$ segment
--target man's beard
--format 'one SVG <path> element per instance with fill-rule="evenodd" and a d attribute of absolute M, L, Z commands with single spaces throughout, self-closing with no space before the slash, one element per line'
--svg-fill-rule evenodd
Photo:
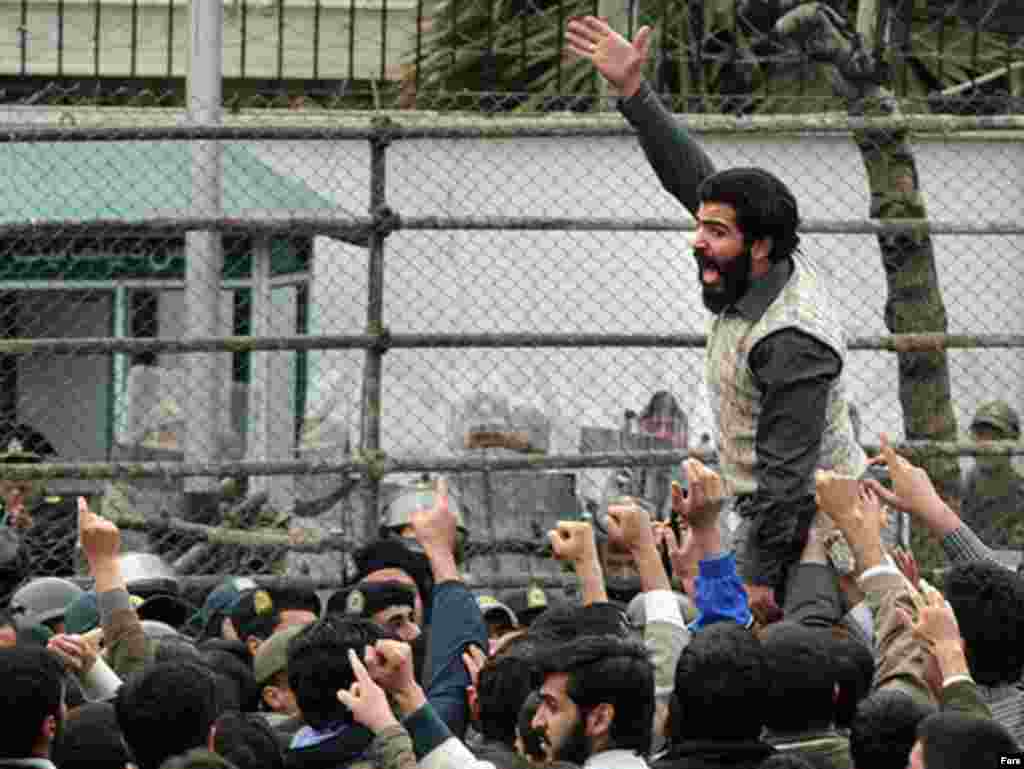
<path fill-rule="evenodd" d="M 750 246 L 745 246 L 741 254 L 727 264 L 722 265 L 707 256 L 703 250 L 694 250 L 698 271 L 698 279 L 701 285 L 703 302 L 708 310 L 716 315 L 739 300 L 748 290 L 752 256 Z M 718 282 L 710 286 L 704 282 L 703 272 L 708 268 L 717 270 L 720 277 Z"/>
<path fill-rule="evenodd" d="M 585 718 L 579 718 L 565 742 L 554 750 L 551 760 L 558 761 L 565 761 L 581 767 L 591 755 L 591 741 L 586 733 Z"/>

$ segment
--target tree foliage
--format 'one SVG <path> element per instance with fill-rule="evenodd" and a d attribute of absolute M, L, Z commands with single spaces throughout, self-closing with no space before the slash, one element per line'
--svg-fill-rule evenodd
<path fill-rule="evenodd" d="M 788 113 L 837 108 L 826 67 L 799 45 L 780 38 L 772 28 L 782 12 L 810 0 L 647 0 L 638 6 L 632 26 L 649 23 L 656 29 L 648 76 L 661 92 L 674 95 L 682 109 L 718 112 Z M 597 0 L 436 0 L 428 7 L 419 59 L 410 76 L 415 79 L 417 103 L 442 96 L 470 96 L 489 109 L 589 107 L 599 87 L 591 67 L 563 56 L 562 37 L 567 20 L 572 16 L 598 13 Z M 1024 75 L 1024 9 L 1003 0 L 892 0 L 882 37 L 862 44 L 880 55 L 893 90 L 909 104 L 944 111 L 1006 111 L 1013 78 L 1003 73 L 972 87 L 972 82 L 1003 69 Z M 827 0 L 853 31 L 857 8 L 856 0 Z M 955 100 L 940 97 L 944 90 L 966 85 Z"/>

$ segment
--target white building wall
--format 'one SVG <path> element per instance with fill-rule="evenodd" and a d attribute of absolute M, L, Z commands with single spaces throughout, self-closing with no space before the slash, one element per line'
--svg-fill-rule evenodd
<path fill-rule="evenodd" d="M 706 321 L 685 233 L 661 233 L 400 231 L 386 239 L 385 322 L 392 332 L 608 332 L 703 333 Z M 618 426 L 624 408 L 640 409 L 654 390 L 671 389 L 691 416 L 691 438 L 711 429 L 701 387 L 702 354 L 693 350 L 501 350 L 391 351 L 385 356 L 384 449 L 402 455 L 445 449 L 449 404 L 478 388 L 500 388 L 512 396 L 543 404 L 558 428 L 553 450 L 576 451 L 580 425 Z M 388 203 L 401 216 L 687 216 L 660 186 L 633 138 L 486 140 L 397 141 L 388 148 Z M 794 187 L 804 219 L 857 219 L 867 216 L 868 194 L 859 151 L 845 136 L 707 138 L 707 148 L 721 167 L 757 163 L 777 173 Z M 1024 206 L 1019 139 L 970 140 L 918 141 L 915 149 L 930 218 L 949 222 L 1019 221 Z M 936 258 L 951 332 L 1024 333 L 1020 236 L 935 236 Z M 834 299 L 843 306 L 849 335 L 884 334 L 885 280 L 874 236 L 805 236 L 804 251 L 833 279 Z M 365 214 L 368 204 L 368 152 L 363 142 L 265 147 L 262 155 L 282 172 L 288 169 L 348 211 Z M 312 313 L 316 332 L 358 332 L 365 327 L 366 252 L 351 246 L 321 245 L 317 251 Z M 979 402 L 1000 396 L 1020 407 L 1024 355 L 1017 349 L 950 352 L 953 395 L 962 431 Z M 884 430 L 899 437 L 901 422 L 895 354 L 854 351 L 846 364 L 851 396 L 861 410 L 866 441 Z M 353 409 L 358 406 L 362 355 L 324 352 L 311 387 L 347 387 Z"/>
<path fill-rule="evenodd" d="M 613 332 L 704 333 L 706 320 L 685 233 L 398 231 L 385 241 L 385 323 L 392 332 Z M 384 358 L 383 447 L 395 456 L 453 451 L 449 436 L 451 404 L 481 387 L 540 405 L 555 423 L 554 451 L 576 451 L 582 425 L 619 426 L 624 408 L 640 409 L 655 389 L 671 390 L 691 416 L 691 439 L 711 429 L 701 387 L 702 355 L 699 350 L 550 349 L 549 350 L 392 350 Z M 396 141 L 387 149 L 387 202 L 402 216 L 518 216 L 687 217 L 661 188 L 633 137 L 597 139 L 443 140 Z M 915 148 L 930 217 L 935 221 L 1020 222 L 1024 201 L 1019 137 L 987 135 L 988 139 L 919 140 Z M 706 137 L 707 149 L 721 166 L 758 163 L 778 173 L 793 186 L 806 219 L 858 219 L 867 215 L 868 195 L 859 153 L 847 137 L 810 136 Z M 1021 236 L 935 236 L 939 276 L 952 332 L 1024 333 L 1024 280 L 1020 266 Z M 369 147 L 366 141 L 254 143 L 253 150 L 280 173 L 299 178 L 349 213 L 366 215 L 369 203 Z M 876 240 L 869 236 L 805 236 L 805 251 L 832 279 L 851 335 L 883 334 L 884 279 Z M 359 333 L 366 328 L 367 251 L 318 237 L 311 294 L 310 333 Z M 327 442 L 357 444 L 363 354 L 356 352 L 311 352 L 307 417 L 332 421 Z M 954 402 L 962 431 L 979 402 L 1001 396 L 1021 408 L 1024 355 L 1013 349 L 950 352 Z M 885 430 L 899 437 L 901 423 L 895 355 L 882 352 L 854 352 L 846 365 L 850 391 L 862 414 L 866 440 Z M 38 376 L 31 396 L 43 404 L 64 396 L 58 377 Z M 76 445 L 92 446 L 97 430 L 89 416 L 61 436 Z M 54 116 L 43 110 L 7 108 L 0 120 L 48 122 Z"/>

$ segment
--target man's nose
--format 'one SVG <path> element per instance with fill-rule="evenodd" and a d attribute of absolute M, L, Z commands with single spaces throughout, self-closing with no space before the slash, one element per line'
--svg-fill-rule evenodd
<path fill-rule="evenodd" d="M 416 640 L 421 634 L 421 629 L 417 624 L 413 622 L 409 622 L 407 631 L 409 635 L 409 642 Z"/>

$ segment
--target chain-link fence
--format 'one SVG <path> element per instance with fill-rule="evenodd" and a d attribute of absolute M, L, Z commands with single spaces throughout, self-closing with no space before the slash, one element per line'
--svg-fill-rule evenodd
<path fill-rule="evenodd" d="M 658 183 L 625 123 L 599 98 L 586 114 L 499 116 L 235 108 L 219 125 L 185 127 L 179 109 L 10 105 L 0 150 L 6 183 L 0 223 L 0 399 L 6 449 L 28 449 L 45 457 L 43 464 L 0 464 L 2 477 L 46 479 L 47 492 L 62 498 L 41 504 L 27 533 L 34 574 L 74 571 L 73 497 L 82 492 L 124 528 L 130 547 L 155 551 L 203 586 L 225 574 L 255 574 L 332 586 L 344 581 L 352 548 L 378 534 L 396 492 L 425 472 L 449 474 L 468 530 L 467 569 L 482 581 L 505 585 L 559 574 L 544 553 L 544 533 L 557 519 L 601 508 L 619 467 L 636 466 L 633 482 L 664 507 L 667 466 L 688 454 L 713 455 L 716 437 L 703 386 L 705 312 L 686 237 L 693 223 Z M 719 166 L 763 165 L 789 182 L 801 204 L 803 251 L 829 277 L 850 338 L 845 373 L 866 444 L 884 431 L 929 454 L 947 493 L 978 455 L 1005 459 L 1020 452 L 1019 443 L 972 444 L 966 430 L 980 404 L 996 399 L 1021 403 L 1021 142 L 1024 118 L 907 112 L 904 116 L 849 118 L 844 114 L 683 116 Z"/>
<path fill-rule="evenodd" d="M 262 0 L 223 0 L 225 100 L 229 107 L 331 108 L 415 106 L 420 109 L 591 109 L 605 91 L 591 68 L 563 56 L 562 32 L 568 19 L 586 14 L 608 17 L 616 28 L 631 34 L 643 23 L 654 26 L 650 73 L 654 86 L 690 111 L 774 112 L 817 111 L 834 102 L 825 62 L 838 49 L 858 49 L 878 56 L 885 77 L 900 97 L 945 112 L 1006 112 L 1018 109 L 1024 93 L 1024 10 L 1006 0 L 676 0 L 672 2 L 609 2 L 605 0 L 535 0 L 507 3 L 469 3 L 458 0 L 400 0 L 345 2 Z M 184 106 L 189 59 L 189 3 L 185 0 L 67 0 L 58 3 L 29 0 L 0 1 L 0 27 L 10 33 L 0 48 L 0 77 L 5 77 L 3 99 L 55 104 L 91 103 Z"/>

